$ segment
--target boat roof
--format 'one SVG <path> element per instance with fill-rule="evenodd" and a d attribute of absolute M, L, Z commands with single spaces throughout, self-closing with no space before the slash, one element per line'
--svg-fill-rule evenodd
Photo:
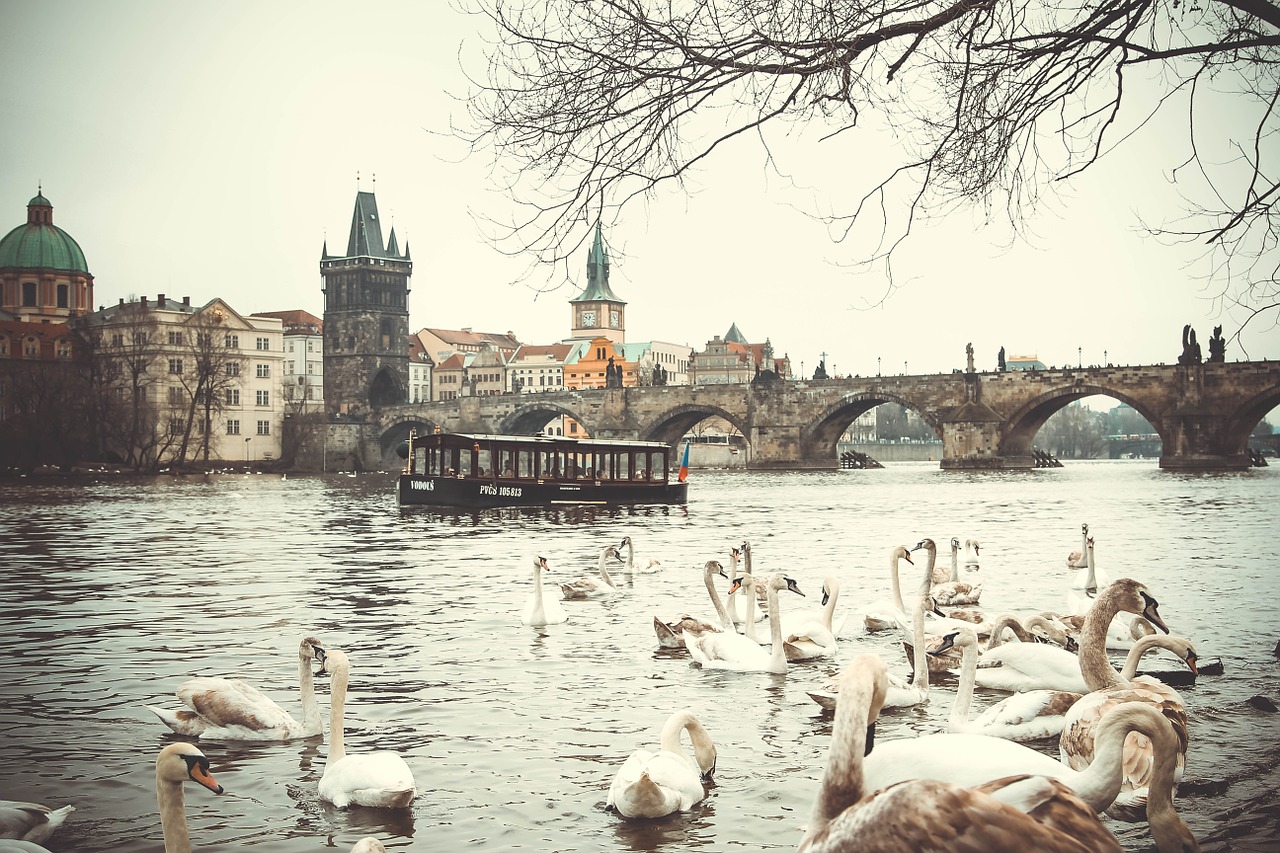
<path fill-rule="evenodd" d="M 591 439 L 584 439 L 562 436 L 490 434 L 455 433 L 434 433 L 422 436 L 417 436 L 416 440 L 433 437 L 454 438 L 471 441 L 500 441 L 510 443 L 549 444 L 572 444 L 587 447 L 622 447 L 671 450 L 671 445 L 658 441 Z"/>

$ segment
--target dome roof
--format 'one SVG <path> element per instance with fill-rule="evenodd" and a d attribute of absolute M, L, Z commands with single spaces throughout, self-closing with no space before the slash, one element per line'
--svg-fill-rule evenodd
<path fill-rule="evenodd" d="M 28 223 L 14 228 L 0 240 L 0 269 L 23 269 L 89 273 L 83 252 L 75 240 L 63 230 L 52 224 L 52 204 L 40 193 L 28 203 Z"/>

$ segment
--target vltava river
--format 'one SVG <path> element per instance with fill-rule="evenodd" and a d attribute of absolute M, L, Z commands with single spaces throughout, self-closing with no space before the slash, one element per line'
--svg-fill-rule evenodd
<path fill-rule="evenodd" d="M 688 509 L 498 511 L 458 516 L 396 507 L 392 474 L 283 479 L 277 475 L 171 479 L 30 479 L 0 481 L 0 602 L 3 606 L 0 726 L 0 796 L 78 809 L 48 845 L 53 851 L 156 851 L 162 849 L 154 789 L 154 758 L 174 737 L 143 705 L 179 706 L 172 691 L 195 674 L 241 676 L 298 716 L 296 648 L 305 634 L 348 652 L 353 663 L 346 721 L 348 751 L 395 750 L 410 764 L 420 792 L 409 810 L 335 810 L 317 798 L 328 738 L 275 744 L 202 744 L 225 796 L 187 785 L 187 813 L 196 850 L 345 851 L 362 835 L 376 834 L 393 850 L 793 850 L 804 830 L 830 741 L 831 718 L 805 696 L 858 651 L 876 650 L 903 676 L 908 665 L 894 640 L 861 632 L 861 604 L 887 596 L 887 551 L 932 536 L 945 556 L 951 536 L 980 538 L 987 611 L 1062 609 L 1071 572 L 1064 564 L 1084 521 L 1092 526 L 1100 568 L 1147 583 L 1172 631 L 1193 639 L 1202 658 L 1221 657 L 1226 672 L 1182 691 L 1191 717 L 1191 743 L 1178 807 L 1207 850 L 1274 850 L 1280 740 L 1278 718 L 1245 703 L 1256 694 L 1279 700 L 1276 509 L 1280 504 L 1280 467 L 1223 475 L 1170 475 L 1148 461 L 1073 463 L 1064 469 L 1001 474 L 943 473 L 925 462 L 872 471 L 768 474 L 693 472 Z M 836 660 L 792 665 L 786 676 L 701 671 L 682 653 L 658 651 L 651 617 L 710 613 L 700 567 L 745 538 L 752 542 L 756 574 L 784 569 L 809 596 L 783 604 L 817 608 L 822 575 L 835 572 L 843 585 L 837 616 L 852 614 Z M 651 823 L 628 823 L 602 810 L 614 769 L 636 747 L 654 748 L 665 718 L 685 706 L 705 722 L 720 750 L 715 785 L 693 812 Z M 558 580 L 594 572 L 600 549 L 631 534 L 640 556 L 662 559 L 661 573 L 623 578 L 624 593 L 605 602 L 567 602 L 568 623 L 536 630 L 519 621 L 535 555 L 546 556 Z M 878 740 L 942 729 L 955 683 L 943 681 L 926 708 L 885 712 Z M 1109 822 L 1129 850 L 1152 848 L 1145 826 Z M 328 679 L 319 679 L 320 700 L 327 713 Z"/>

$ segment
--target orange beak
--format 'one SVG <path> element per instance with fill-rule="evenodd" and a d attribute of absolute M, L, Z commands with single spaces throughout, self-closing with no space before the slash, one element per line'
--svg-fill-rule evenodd
<path fill-rule="evenodd" d="M 192 780 L 214 792 L 216 794 L 220 794 L 224 793 L 224 789 L 214 778 L 209 772 L 198 764 L 196 764 L 191 767 L 189 776 Z"/>

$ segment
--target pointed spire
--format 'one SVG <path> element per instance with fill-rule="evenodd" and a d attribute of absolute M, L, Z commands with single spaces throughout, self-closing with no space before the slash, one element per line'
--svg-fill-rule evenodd
<path fill-rule="evenodd" d="M 327 249 L 327 237 L 324 241 L 322 248 L 322 255 L 321 260 L 328 260 L 329 256 Z"/>
<path fill-rule="evenodd" d="M 410 257 L 410 252 L 409 243 L 406 239 L 404 254 L 404 259 L 409 261 Z"/>
<path fill-rule="evenodd" d="M 748 344 L 746 337 L 740 331 L 734 322 L 724 336 L 724 341 L 742 344 Z"/>
<path fill-rule="evenodd" d="M 613 293 L 609 285 L 609 272 L 610 262 L 607 250 L 604 246 L 601 225 L 598 221 L 592 246 L 588 253 L 587 270 L 588 283 L 583 293 L 569 301 L 573 302 L 594 301 L 612 301 L 622 304 L 626 304 Z"/>
<path fill-rule="evenodd" d="M 386 254 L 388 257 L 395 258 L 399 256 L 399 251 L 394 226 L 392 226 L 389 237 L 386 250 Z"/>

